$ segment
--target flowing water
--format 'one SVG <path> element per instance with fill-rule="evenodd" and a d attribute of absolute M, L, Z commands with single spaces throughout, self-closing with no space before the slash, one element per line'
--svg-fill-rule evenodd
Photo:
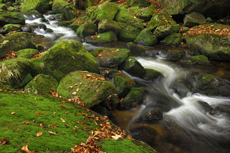
<path fill-rule="evenodd" d="M 190 88 L 194 82 L 193 79 L 195 74 L 202 72 L 210 73 L 223 78 L 230 79 L 230 74 L 229 63 L 212 62 L 210 66 L 188 66 L 178 63 L 166 62 L 165 57 L 168 49 L 161 46 L 157 46 L 153 48 L 149 48 L 149 52 L 157 56 L 145 58 L 141 57 L 136 57 L 137 60 L 146 68 L 157 70 L 163 74 L 165 78 L 152 81 L 148 81 L 128 75 L 132 78 L 141 86 L 146 87 L 147 93 L 144 99 L 143 104 L 136 108 L 128 110 L 115 110 L 111 111 L 113 115 L 112 121 L 115 123 L 135 138 L 146 142 L 161 153 L 230 153 L 230 97 L 213 97 L 207 96 L 197 93 L 191 93 Z M 47 28 L 51 29 L 55 32 L 47 33 L 44 29 L 36 28 L 33 32 L 38 35 L 42 35 L 35 42 L 41 44 L 47 48 L 51 47 L 54 43 L 60 39 L 76 40 L 82 42 L 86 49 L 90 51 L 100 47 L 112 47 L 125 48 L 127 43 L 121 42 L 94 45 L 86 43 L 80 37 L 76 36 L 75 32 L 69 28 L 57 26 L 58 21 L 56 20 L 54 15 L 43 15 L 48 21 L 48 23 L 43 22 L 35 15 L 25 15 L 26 19 L 26 24 L 30 25 L 35 24 L 45 24 Z M 139 122 L 145 112 L 149 108 L 158 107 L 163 106 L 164 110 L 163 119 L 155 122 Z"/>

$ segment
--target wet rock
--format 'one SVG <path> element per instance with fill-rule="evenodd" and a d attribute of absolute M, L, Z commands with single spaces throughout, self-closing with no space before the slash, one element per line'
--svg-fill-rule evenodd
<path fill-rule="evenodd" d="M 166 55 L 167 60 L 174 61 L 180 60 L 185 54 L 185 52 L 180 50 L 172 50 L 168 52 L 167 57 Z"/>
<path fill-rule="evenodd" d="M 9 33 L 7 32 L 14 31 L 20 31 L 21 27 L 21 25 L 19 24 L 7 24 L 3 26 L 3 28 L 4 32 Z"/>
<path fill-rule="evenodd" d="M 116 87 L 116 92 L 115 92 L 118 96 L 120 98 L 124 98 L 130 91 L 132 87 L 136 87 L 134 86 L 136 85 L 134 81 L 126 75 L 124 74 L 120 71 L 112 69 L 110 69 L 106 75 L 105 75 L 107 79 L 109 79 Z"/>
<path fill-rule="evenodd" d="M 61 80 L 57 89 L 57 92 L 61 95 L 67 98 L 73 98 L 77 96 L 82 101 L 90 108 L 96 105 L 105 100 L 109 96 L 114 93 L 116 89 L 114 85 L 109 81 L 105 81 L 104 77 L 98 74 L 82 71 L 76 71 L 72 72 L 67 75 L 62 79 Z M 95 78 L 100 78 L 98 79 Z"/>
<path fill-rule="evenodd" d="M 90 18 L 93 22 L 98 23 L 104 19 L 108 19 L 113 20 L 119 8 L 117 4 L 112 2 L 105 2 L 101 4 L 96 6 L 89 7 L 86 9 L 86 13 Z"/>
<path fill-rule="evenodd" d="M 47 33 L 52 33 L 54 31 L 52 29 L 48 28 L 46 30 Z"/>
<path fill-rule="evenodd" d="M 142 19 L 146 20 L 144 21 L 149 21 L 151 19 L 152 15 L 154 12 L 152 12 L 150 8 L 147 7 L 143 8 L 136 7 L 132 7 L 128 9 L 133 13 L 135 13 L 137 18 Z"/>
<path fill-rule="evenodd" d="M 202 108 L 205 112 L 212 113 L 213 109 L 208 103 L 202 101 L 198 101 L 198 103 Z"/>
<path fill-rule="evenodd" d="M 91 109 L 96 112 L 97 112 L 102 115 L 104 116 L 108 116 L 108 117 L 112 115 L 105 107 L 97 105 L 98 106 L 95 106 L 92 108 Z"/>
<path fill-rule="evenodd" d="M 91 35 L 95 35 L 97 31 L 97 26 L 95 24 L 91 23 L 86 23 L 82 25 L 77 29 L 77 35 L 83 37 Z"/>
<path fill-rule="evenodd" d="M 163 75 L 159 72 L 155 70 L 151 69 L 145 69 L 146 72 L 144 76 L 142 77 L 146 80 L 152 80 L 153 81 L 160 77 L 163 77 Z"/>
<path fill-rule="evenodd" d="M 197 76 L 196 85 L 197 86 L 194 86 L 193 92 L 197 92 L 203 94 L 211 96 L 220 96 L 229 97 L 230 95 L 230 85 L 229 81 L 222 79 L 223 78 L 216 77 L 212 75 L 204 73 L 202 73 Z"/>
<path fill-rule="evenodd" d="M 145 0 L 128 0 L 127 3 L 129 6 L 134 6 L 145 7 L 149 6 L 149 1 Z"/>
<path fill-rule="evenodd" d="M 44 13 L 50 9 L 50 0 L 35 0 L 37 1 L 31 0 L 27 0 L 23 2 L 20 7 L 21 7 L 22 11 L 25 11 L 36 10 L 41 13 Z"/>
<path fill-rule="evenodd" d="M 195 11 L 204 15 L 204 16 L 208 16 L 212 18 L 217 18 L 223 16 L 224 16 L 229 12 L 230 6 L 230 2 L 229 0 L 225 0 L 217 1 L 214 3 L 213 1 L 205 0 L 199 1 L 201 0 L 189 0 L 185 1 L 171 0 L 159 0 L 160 3 L 162 8 L 167 11 L 170 15 L 182 15 L 186 13 L 194 12 Z"/>
<path fill-rule="evenodd" d="M 165 38 L 161 41 L 160 42 L 161 44 L 171 46 L 169 45 L 175 46 L 179 46 L 182 40 L 181 38 L 181 34 L 179 33 L 174 33 L 170 35 Z"/>
<path fill-rule="evenodd" d="M 76 33 L 77 31 L 77 30 L 80 26 L 81 25 L 85 23 L 90 23 L 91 22 L 88 16 L 82 16 L 84 17 L 80 17 L 75 20 L 74 18 L 75 21 L 70 25 L 70 28 L 74 30 Z"/>
<path fill-rule="evenodd" d="M 12 33 L 11 35 L 9 35 L 3 39 L 0 40 L 0 58 L 4 57 L 7 52 L 8 54 L 8 51 L 17 51 L 21 49 L 30 48 L 36 48 L 35 44 L 34 43 L 32 38 L 32 34 L 24 32 L 20 32 L 16 33 Z"/>
<path fill-rule="evenodd" d="M 194 56 L 190 57 L 180 60 L 181 63 L 186 64 L 193 64 L 206 65 L 210 65 L 210 63 L 207 57 L 203 55 L 196 55 L 198 56 Z"/>
<path fill-rule="evenodd" d="M 79 70 L 87 71 L 95 73 L 99 73 L 99 68 L 97 63 L 94 57 L 89 53 L 88 52 L 80 42 L 74 41 L 60 40 L 52 47 L 44 53 L 45 54 L 40 57 L 29 60 L 33 68 L 33 73 L 34 75 L 41 74 L 45 74 L 50 75 L 56 79 L 58 81 L 59 81 L 67 74 L 74 71 Z"/>
<path fill-rule="evenodd" d="M 113 20 L 109 19 L 105 19 L 101 21 L 100 21 L 98 25 L 98 32 L 100 33 L 109 32 L 107 31 L 112 31 L 117 35 L 121 30 L 121 28 L 117 22 Z"/>
<path fill-rule="evenodd" d="M 186 14 L 184 20 L 184 26 L 188 27 L 192 27 L 198 25 L 207 23 L 206 22 L 206 21 L 205 17 L 201 14 L 196 12 L 191 12 L 193 13 Z"/>
<path fill-rule="evenodd" d="M 24 58 L 18 58 L 16 59 L 6 60 L 2 62 L 0 62 L 1 71 L 2 77 L 1 75 L 2 80 L 5 80 L 7 84 L 16 89 L 19 89 L 26 85 L 31 79 L 32 81 L 32 77 L 30 73 L 31 72 L 31 68 L 30 64 L 28 60 Z"/>
<path fill-rule="evenodd" d="M 36 49 L 22 49 L 24 50 L 19 50 L 17 56 L 17 58 L 21 58 L 19 57 L 29 59 L 34 56 L 34 55 L 39 53 L 40 52 Z"/>
<path fill-rule="evenodd" d="M 143 102 L 143 98 L 145 93 L 145 88 L 141 87 L 132 87 L 130 91 L 125 97 L 121 103 L 121 107 L 128 109 L 132 108 L 137 106 Z"/>
<path fill-rule="evenodd" d="M 117 13 L 114 20 L 118 22 L 124 23 L 133 27 L 140 29 L 144 29 L 142 22 L 137 18 L 132 13 L 125 9 L 119 9 Z"/>
<path fill-rule="evenodd" d="M 163 11 L 161 11 L 157 13 L 154 13 L 150 21 L 147 25 L 147 27 L 149 30 L 153 30 L 157 27 L 163 25 L 170 25 L 168 24 L 172 25 L 177 23 L 169 16 L 167 12 Z"/>
<path fill-rule="evenodd" d="M 190 48 L 194 55 L 204 55 L 213 60 L 230 61 L 230 54 L 229 50 L 230 42 L 230 36 L 223 36 L 215 34 L 211 34 L 207 33 L 208 34 L 187 35 L 184 38 L 185 42 L 186 40 L 186 45 Z M 216 25 L 218 25 L 217 23 Z M 228 25 L 227 27 L 229 27 Z"/>
<path fill-rule="evenodd" d="M 91 52 L 91 53 L 96 59 L 99 65 L 99 66 L 103 67 L 112 68 L 116 68 L 122 64 L 126 59 L 129 55 L 130 54 L 130 50 L 126 49 L 112 48 L 100 48 Z"/>
<path fill-rule="evenodd" d="M 159 40 L 161 40 L 173 33 L 173 27 L 170 25 L 162 25 L 160 26 L 159 26 L 154 30 L 153 35 Z"/>
<path fill-rule="evenodd" d="M 117 37 L 115 33 L 112 31 L 108 31 L 110 32 L 101 33 L 94 36 L 89 36 L 85 37 L 85 41 L 88 43 L 94 43 L 105 42 L 103 43 L 109 42 L 113 42 L 117 41 Z"/>
<path fill-rule="evenodd" d="M 38 44 L 37 46 L 36 44 L 36 48 L 38 51 L 42 51 L 45 47 L 40 44 Z"/>
<path fill-rule="evenodd" d="M 120 99 L 118 98 L 119 97 L 114 94 L 110 95 L 112 96 L 108 96 L 110 97 L 107 99 L 109 104 L 111 108 L 111 109 L 115 109 L 118 105 L 120 103 Z M 109 100 L 108 101 L 108 99 L 109 99 Z"/>
<path fill-rule="evenodd" d="M 58 84 L 57 80 L 55 80 L 52 76 L 41 74 L 40 74 L 36 76 L 25 86 L 24 91 L 28 93 L 28 94 L 32 94 L 47 95 L 51 93 L 49 93 L 50 89 L 52 91 L 56 91 L 58 86 Z"/>
<path fill-rule="evenodd" d="M 21 27 L 21 30 L 25 32 L 32 32 L 36 29 L 42 29 L 46 30 L 46 28 L 47 30 L 46 25 L 42 24 L 36 24 L 34 25 L 25 25 Z"/>
<path fill-rule="evenodd" d="M 127 42 L 134 41 L 138 35 L 142 30 L 138 28 L 136 28 L 132 26 L 128 25 L 124 23 L 119 23 L 121 22 L 117 23 L 121 26 L 121 30 L 118 36 L 118 38 L 119 40 Z"/>
<path fill-rule="evenodd" d="M 77 17 L 77 15 L 78 14 L 74 13 L 78 11 L 74 8 L 72 8 L 72 4 L 71 6 L 67 1 L 59 0 L 55 0 L 52 6 L 52 9 L 54 13 L 59 14 L 63 14 L 66 20 L 70 20 L 74 18 L 75 17 Z"/>
<path fill-rule="evenodd" d="M 162 120 L 163 118 L 163 111 L 162 107 L 156 106 L 146 106 L 144 110 L 141 113 L 136 120 L 136 122 L 143 123 L 153 123 L 159 120 Z"/>
<path fill-rule="evenodd" d="M 144 68 L 134 57 L 130 56 L 123 62 L 124 63 L 120 65 L 119 69 L 123 70 L 134 76 L 142 78 L 145 74 L 146 72 Z"/>
<path fill-rule="evenodd" d="M 138 35 L 134 41 L 136 43 L 143 45 L 151 46 L 157 44 L 158 40 L 157 39 L 149 29 L 145 29 L 141 31 Z"/>
<path fill-rule="evenodd" d="M 21 13 L 13 12 L 4 11 L 0 11 L 0 26 L 4 26 L 6 24 L 23 24 L 21 25 L 25 24 L 25 18 Z"/>
<path fill-rule="evenodd" d="M 147 54 L 147 49 L 143 47 L 143 48 L 132 42 L 129 42 L 128 44 L 127 42 L 127 46 L 130 51 L 131 51 L 130 54 L 130 55 L 135 56 L 146 56 Z"/>

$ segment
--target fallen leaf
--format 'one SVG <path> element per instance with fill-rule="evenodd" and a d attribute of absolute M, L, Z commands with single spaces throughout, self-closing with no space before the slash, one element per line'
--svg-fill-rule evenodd
<path fill-rule="evenodd" d="M 56 114 L 56 112 L 53 112 L 53 114 Z"/>
<path fill-rule="evenodd" d="M 132 80 L 129 80 L 130 84 L 134 83 L 132 81 Z"/>
<path fill-rule="evenodd" d="M 86 126 L 86 123 L 84 122 L 81 123 L 83 124 L 81 125 Z"/>
<path fill-rule="evenodd" d="M 11 114 L 14 115 L 16 113 L 12 111 Z"/>
<path fill-rule="evenodd" d="M 37 114 L 41 115 L 43 113 L 39 112 L 34 113 Z"/>
<path fill-rule="evenodd" d="M 70 89 L 74 88 L 72 87 L 74 86 L 69 86 Z"/>
<path fill-rule="evenodd" d="M 40 132 L 39 132 L 35 135 L 38 137 L 42 135 L 44 133 Z"/>
<path fill-rule="evenodd" d="M 116 134 L 115 136 L 112 136 L 112 139 L 117 140 L 122 137 L 121 136 L 121 135 Z"/>
<path fill-rule="evenodd" d="M 49 134 L 55 135 L 56 133 L 57 132 L 48 131 Z"/>
<path fill-rule="evenodd" d="M 64 105 L 60 105 L 57 107 L 61 107 L 65 109 L 66 109 L 66 106 Z"/>
<path fill-rule="evenodd" d="M 62 122 L 66 122 L 64 119 L 60 118 L 60 119 Z"/>
<path fill-rule="evenodd" d="M 1 145 L 2 143 L 3 145 L 9 142 L 10 141 L 6 139 L 2 139 L 1 141 Z"/>
<path fill-rule="evenodd" d="M 79 128 L 76 126 L 72 129 L 77 130 Z"/>
<path fill-rule="evenodd" d="M 41 123 L 38 125 L 43 128 L 44 128 L 44 125 Z"/>
<path fill-rule="evenodd" d="M 29 122 L 27 121 L 23 121 L 24 124 L 29 124 Z"/>
<path fill-rule="evenodd" d="M 31 153 L 32 152 L 28 149 L 28 145 L 26 145 L 22 147 L 21 150 L 27 153 Z"/>
<path fill-rule="evenodd" d="M 77 93 L 75 90 L 72 94 L 72 95 L 76 95 Z"/>

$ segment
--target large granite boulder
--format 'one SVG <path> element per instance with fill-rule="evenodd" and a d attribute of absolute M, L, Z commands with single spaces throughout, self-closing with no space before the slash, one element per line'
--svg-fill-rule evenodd
<path fill-rule="evenodd" d="M 156 36 L 154 35 L 153 34 L 150 30 L 146 28 L 147 29 L 142 30 L 139 34 L 134 41 L 136 43 L 143 45 L 151 46 L 157 44 L 158 41 Z"/>
<path fill-rule="evenodd" d="M 132 42 L 129 42 L 128 44 L 127 42 L 127 46 L 130 51 L 130 55 L 135 56 L 146 56 L 147 54 L 147 48 L 146 48 L 139 46 L 136 44 Z"/>
<path fill-rule="evenodd" d="M 36 10 L 41 13 L 44 13 L 50 9 L 50 4 L 51 0 L 35 0 L 37 1 L 31 0 L 28 0 L 24 1 L 21 5 L 21 7 L 20 5 L 22 11 L 27 11 Z"/>
<path fill-rule="evenodd" d="M 100 42 L 104 43 L 113 42 L 117 41 L 117 37 L 115 33 L 112 31 L 107 31 L 109 32 L 101 33 L 100 33 L 94 36 L 89 36 L 85 37 L 85 41 L 88 43 L 100 43 Z"/>
<path fill-rule="evenodd" d="M 20 13 L 16 12 L 0 11 L 0 26 L 4 26 L 6 24 L 25 24 L 25 17 Z"/>
<path fill-rule="evenodd" d="M 205 24 L 206 22 L 206 21 L 205 17 L 201 14 L 196 12 L 191 12 L 193 13 L 186 14 L 184 20 L 184 26 L 187 27 L 191 27 L 201 24 Z"/>
<path fill-rule="evenodd" d="M 98 74 L 88 72 L 84 71 L 75 71 L 70 73 L 61 80 L 57 89 L 57 92 L 61 95 L 67 98 L 73 98 L 77 96 L 78 97 L 80 101 L 82 101 L 90 108 L 100 103 L 105 100 L 109 96 L 114 93 L 116 89 L 114 85 L 114 84 L 109 81 L 105 81 L 104 77 Z"/>
<path fill-rule="evenodd" d="M 119 40 L 127 42 L 134 41 L 139 34 L 142 30 L 143 29 L 136 28 L 130 25 L 124 24 L 126 23 L 121 23 L 119 22 L 120 27 L 121 25 L 121 30 L 118 36 L 118 38 Z"/>
<path fill-rule="evenodd" d="M 100 33 L 109 32 L 107 31 L 112 31 L 117 35 L 121 30 L 121 28 L 117 22 L 111 19 L 106 19 L 102 20 L 100 23 L 99 21 L 98 28 L 98 32 Z"/>
<path fill-rule="evenodd" d="M 32 66 L 34 75 L 41 74 L 45 74 L 50 75 L 56 79 L 58 81 L 60 81 L 63 77 L 69 73 L 74 71 L 79 70 L 87 71 L 95 73 L 99 73 L 99 68 L 97 63 L 94 57 L 89 53 L 88 52 L 80 42 L 74 41 L 60 40 L 60 41 L 56 43 L 53 47 L 48 50 L 41 56 L 37 58 L 31 59 L 30 62 Z"/>
<path fill-rule="evenodd" d="M 162 40 L 160 42 L 161 44 L 166 45 L 179 46 L 182 40 L 181 37 L 182 35 L 179 33 L 174 33 L 166 37 Z"/>
<path fill-rule="evenodd" d="M 82 25 L 77 29 L 77 35 L 83 37 L 91 35 L 95 35 L 97 32 L 97 26 L 95 24 L 91 23 L 86 23 Z"/>

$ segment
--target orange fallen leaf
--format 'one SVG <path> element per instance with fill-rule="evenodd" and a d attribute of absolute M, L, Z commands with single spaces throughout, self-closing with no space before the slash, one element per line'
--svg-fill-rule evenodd
<path fill-rule="evenodd" d="M 64 105 L 60 105 L 57 107 L 61 107 L 65 109 L 66 109 L 66 106 Z"/>
<path fill-rule="evenodd" d="M 6 139 L 2 139 L 1 141 L 1 145 L 2 143 L 3 145 L 9 142 L 10 141 Z"/>
<path fill-rule="evenodd" d="M 72 129 L 77 130 L 79 128 L 76 126 Z"/>
<path fill-rule="evenodd" d="M 49 134 L 55 135 L 56 133 L 57 132 L 48 131 Z"/>
<path fill-rule="evenodd" d="M 21 150 L 27 153 L 31 153 L 32 152 L 28 149 L 28 145 L 26 145 L 22 147 Z"/>
<path fill-rule="evenodd" d="M 74 91 L 73 93 L 72 91 L 72 95 L 76 95 L 78 93 Z"/>
<path fill-rule="evenodd" d="M 81 123 L 83 124 L 81 125 L 86 126 L 86 123 L 84 122 Z"/>
<path fill-rule="evenodd" d="M 120 101 L 121 104 L 123 100 L 123 97 Z"/>
<path fill-rule="evenodd" d="M 53 114 L 55 114 L 57 113 L 53 111 Z"/>
<path fill-rule="evenodd" d="M 129 80 L 130 84 L 134 83 L 132 81 L 132 80 Z"/>
<path fill-rule="evenodd" d="M 41 115 L 43 113 L 39 112 L 34 113 L 37 114 Z"/>
<path fill-rule="evenodd" d="M 38 137 L 42 135 L 44 133 L 40 132 L 39 132 L 35 135 Z"/>
<path fill-rule="evenodd" d="M 41 123 L 38 125 L 43 128 L 44 128 L 44 125 Z"/>
<path fill-rule="evenodd" d="M 27 121 L 23 121 L 24 124 L 29 124 L 29 122 Z"/>

